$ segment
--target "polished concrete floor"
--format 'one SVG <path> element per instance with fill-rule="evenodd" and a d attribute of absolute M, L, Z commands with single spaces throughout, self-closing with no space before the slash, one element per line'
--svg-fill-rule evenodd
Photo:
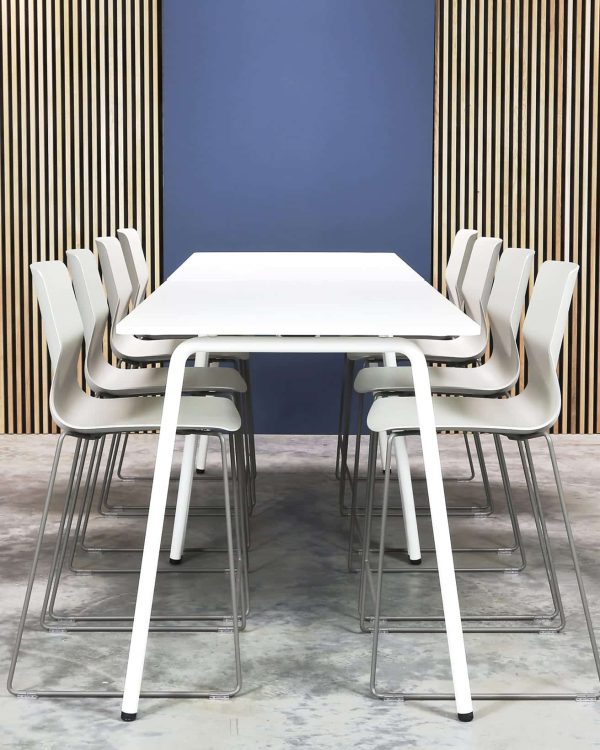
<path fill-rule="evenodd" d="M 381 702 L 368 695 L 371 636 L 359 632 L 356 611 L 358 577 L 346 568 L 347 520 L 339 515 L 333 471 L 335 440 L 329 437 L 259 437 L 258 503 L 252 521 L 251 587 L 252 613 L 241 639 L 244 679 L 241 695 L 228 701 L 144 699 L 136 723 L 121 723 L 119 699 L 18 699 L 0 694 L 0 748 L 139 750 L 203 748 L 474 748 L 492 750 L 600 748 L 600 704 L 593 702 L 475 702 L 475 721 L 460 725 L 452 702 Z M 598 689 L 543 443 L 533 445 L 568 621 L 563 634 L 467 634 L 466 641 L 473 692 L 534 690 L 590 692 Z M 0 672 L 6 672 L 56 436 L 1 436 L 0 441 Z M 43 589 L 37 586 L 16 681 L 18 687 L 121 689 L 128 647 L 128 634 L 46 634 L 35 622 Z M 463 614 L 548 610 L 549 600 L 523 477 L 514 444 L 505 446 L 529 564 L 523 573 L 460 573 L 458 577 Z M 560 437 L 556 442 L 594 616 L 600 622 L 600 437 Z M 232 678 L 229 634 L 151 634 L 144 681 L 145 688 L 190 689 L 223 685 Z M 449 669 L 444 634 L 386 634 L 381 639 L 381 685 L 394 689 L 449 691 Z M 155 612 L 186 611 L 225 603 L 226 580 L 222 574 L 190 574 L 186 568 L 220 564 L 219 554 L 189 552 L 183 565 L 159 576 Z M 133 611 L 136 575 L 108 575 L 65 576 L 56 604 L 59 611 L 112 614 L 119 608 Z M 384 595 L 387 613 L 439 615 L 440 599 L 436 573 L 422 570 L 435 562 L 425 553 L 422 569 L 409 568 L 401 551 L 388 562 L 408 572 L 386 576 Z M 511 537 L 493 445 L 484 441 L 497 512 L 491 517 L 451 519 L 454 546 L 510 546 Z M 104 519 L 94 515 L 88 539 L 105 546 L 141 544 L 144 524 L 139 518 Z M 223 519 L 195 517 L 190 521 L 189 547 L 221 544 Z M 150 470 L 156 445 L 153 437 L 137 436 L 129 449 L 124 472 Z M 466 473 L 463 441 L 454 435 L 439 438 L 446 476 Z M 149 482 L 115 481 L 110 502 L 142 504 L 148 499 Z M 447 482 L 448 506 L 480 502 L 482 489 L 479 477 L 474 482 Z M 81 567 L 136 567 L 138 554 L 93 553 L 79 558 Z M 40 573 L 46 573 L 69 463 L 69 448 L 63 461 Z M 457 553 L 456 566 L 515 567 L 515 555 Z M 193 504 L 209 504 L 220 497 L 218 482 L 196 481 Z M 416 479 L 422 472 L 416 442 L 409 445 Z M 390 525 L 390 542 L 403 546 L 397 518 Z M 431 543 L 429 520 L 419 518 L 424 547 Z M 417 501 L 424 500 L 424 483 L 416 481 Z M 217 476 L 216 452 L 207 476 Z M 160 569 L 169 569 L 165 554 Z"/>

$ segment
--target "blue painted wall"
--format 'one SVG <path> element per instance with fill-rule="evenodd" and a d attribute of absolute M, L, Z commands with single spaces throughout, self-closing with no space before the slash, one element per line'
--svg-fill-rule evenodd
<path fill-rule="evenodd" d="M 396 251 L 426 277 L 430 276 L 431 240 L 434 2 L 425 0 L 169 0 L 163 4 L 164 227 L 164 268 L 167 275 L 193 251 L 305 250 L 316 251 Z M 337 357 L 261 356 L 255 357 L 253 367 L 257 432 L 330 433 L 336 432 L 341 360 Z"/>

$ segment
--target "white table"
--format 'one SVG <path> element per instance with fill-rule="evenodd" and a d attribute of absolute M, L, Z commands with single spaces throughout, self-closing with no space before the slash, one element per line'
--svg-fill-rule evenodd
<path fill-rule="evenodd" d="M 207 365 L 208 354 L 229 351 L 287 353 L 383 353 L 385 364 L 395 364 L 395 353 L 406 356 L 413 370 L 424 462 L 456 704 L 458 714 L 470 714 L 472 705 L 427 365 L 423 353 L 411 338 L 477 335 L 479 326 L 455 307 L 394 253 L 195 253 L 152 294 L 117 326 L 118 333 L 157 337 L 187 337 L 172 355 L 159 437 L 122 708 L 128 715 L 137 713 L 175 438 L 185 364 L 195 354 L 197 365 Z M 188 493 L 194 469 L 195 437 L 186 437 L 178 494 Z M 410 477 L 399 471 L 403 492 L 410 490 Z"/>

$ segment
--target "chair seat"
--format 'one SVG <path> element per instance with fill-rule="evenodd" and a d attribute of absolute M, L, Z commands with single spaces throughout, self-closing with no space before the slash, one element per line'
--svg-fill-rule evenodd
<path fill-rule="evenodd" d="M 174 350 L 186 339 L 142 339 L 128 335 L 112 334 L 111 345 L 114 351 L 120 359 L 132 362 L 157 363 L 169 361 Z M 221 352 L 209 357 L 211 361 L 249 360 L 249 353 L 229 352 Z"/>
<path fill-rule="evenodd" d="M 210 353 L 210 361 L 223 361 L 240 360 L 244 361 L 249 360 L 250 356 L 249 353 L 237 352 L 221 352 L 217 353 Z"/>
<path fill-rule="evenodd" d="M 505 372 L 491 361 L 481 366 L 472 368 L 429 367 L 431 390 L 435 393 L 476 396 L 481 397 L 501 395 L 509 391 L 515 383 L 514 372 Z M 412 369 L 408 367 L 364 367 L 355 378 L 354 388 L 357 393 L 362 394 L 377 392 L 414 392 Z"/>
<path fill-rule="evenodd" d="M 436 362 L 448 364 L 467 364 L 481 358 L 485 352 L 486 345 L 479 336 L 466 336 L 453 339 L 412 339 L 423 351 L 428 362 L 432 363 Z M 362 353 L 347 354 L 348 359 L 355 361 L 366 360 L 382 362 L 382 355 Z M 398 359 L 404 359 L 400 355 Z"/>
<path fill-rule="evenodd" d="M 152 431 L 160 429 L 164 397 L 129 397 L 110 399 L 104 399 L 88 396 L 81 390 L 81 397 L 72 398 L 69 407 L 63 410 L 61 419 L 57 421 L 62 428 L 75 434 L 97 434 L 121 432 Z M 241 428 L 241 418 L 233 402 L 228 398 L 213 396 L 184 396 L 181 400 L 178 422 L 178 432 L 191 432 L 207 430 L 231 433 Z"/>
<path fill-rule="evenodd" d="M 506 399 L 487 399 L 457 396 L 433 396 L 433 403 L 436 427 L 438 431 L 451 431 L 497 433 L 505 435 L 529 435 L 544 431 L 555 421 L 557 415 L 549 415 L 547 406 L 542 399 L 538 401 L 525 391 L 516 396 Z M 397 431 L 416 432 L 420 430 L 415 397 L 388 396 L 376 399 L 368 414 L 367 421 L 369 429 L 375 432 Z"/>
<path fill-rule="evenodd" d="M 475 336 L 463 336 L 458 338 L 449 340 L 433 339 L 415 339 L 415 341 L 420 347 L 424 353 L 427 360 L 431 362 L 453 363 L 457 364 L 470 362 L 478 359 L 485 353 L 487 342 L 487 337 Z"/>
<path fill-rule="evenodd" d="M 153 368 L 121 369 L 110 367 L 103 368 L 102 377 L 102 382 L 97 382 L 99 378 L 94 381 L 95 392 L 115 396 L 154 395 L 164 394 L 168 375 L 168 368 Z M 247 389 L 246 383 L 238 371 L 232 368 L 220 367 L 189 367 L 185 369 L 183 392 L 188 393 L 214 391 L 223 391 L 239 393 L 245 393 Z"/>

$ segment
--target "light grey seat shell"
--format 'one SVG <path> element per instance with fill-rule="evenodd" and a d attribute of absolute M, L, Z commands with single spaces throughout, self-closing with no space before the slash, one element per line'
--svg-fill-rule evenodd
<path fill-rule="evenodd" d="M 446 267 L 445 274 L 446 289 L 448 298 L 459 308 L 463 309 L 464 305 L 464 301 L 462 289 L 466 272 L 469 264 L 473 247 L 478 236 L 478 231 L 469 229 L 461 229 L 456 232 Z"/>
<path fill-rule="evenodd" d="M 462 292 L 465 313 L 480 324 L 481 330 L 477 336 L 463 336 L 449 340 L 417 340 L 429 361 L 452 363 L 462 363 L 479 359 L 484 353 L 488 343 L 489 329 L 487 317 L 487 308 L 496 268 L 502 245 L 502 239 L 483 237 L 475 241 L 462 285 Z"/>
<path fill-rule="evenodd" d="M 131 298 L 131 303 L 134 308 L 138 306 L 145 297 L 149 278 L 148 268 L 139 232 L 133 228 L 117 229 L 117 237 L 120 243 L 128 272 L 132 289 Z"/>
<path fill-rule="evenodd" d="M 133 228 L 124 228 L 117 230 L 117 235 L 122 251 L 129 276 L 131 287 L 130 298 L 128 304 L 135 308 L 145 299 L 149 277 L 148 268 L 139 232 Z M 231 361 L 248 360 L 250 354 L 237 352 L 223 352 L 213 355 L 209 358 L 214 362 L 223 361 L 227 362 Z M 163 340 L 163 347 L 167 346 L 168 340 Z M 123 294 L 127 291 L 123 288 Z"/>
<path fill-rule="evenodd" d="M 534 257 L 533 250 L 509 248 L 504 251 L 497 266 L 492 290 L 489 298 L 488 311 L 493 348 L 490 358 L 482 366 L 470 368 L 446 367 L 429 367 L 429 373 L 432 391 L 438 393 L 483 396 L 493 396 L 508 392 L 518 380 L 520 369 L 520 357 L 516 339 Z M 410 392 L 414 390 L 411 369 L 404 367 L 365 367 L 357 374 L 354 387 L 358 393 L 381 392 Z"/>
<path fill-rule="evenodd" d="M 447 264 L 445 274 L 446 289 L 448 298 L 457 306 L 464 309 L 464 302 L 462 288 L 474 245 L 478 235 L 477 230 L 461 229 L 456 232 Z M 351 353 L 347 355 L 349 359 L 354 360 L 367 358 L 372 359 L 372 355 Z"/>
<path fill-rule="evenodd" d="M 436 426 L 439 431 L 454 430 L 528 436 L 546 432 L 555 422 L 561 410 L 561 391 L 556 369 L 579 267 L 574 262 L 546 261 L 539 271 L 526 315 L 523 330 L 528 368 L 528 380 L 525 389 L 516 396 L 506 399 L 485 399 L 470 397 L 433 397 Z M 417 431 L 419 427 L 414 397 L 384 396 L 376 400 L 369 412 L 366 423 L 373 432 L 397 431 Z"/>
<path fill-rule="evenodd" d="M 154 395 L 164 393 L 168 372 L 168 368 L 145 368 L 123 369 L 115 367 L 108 362 L 104 354 L 103 346 L 109 311 L 96 260 L 92 252 L 86 249 L 67 250 L 67 262 L 83 324 L 86 348 L 85 359 L 85 373 L 88 384 L 95 393 L 117 396 L 136 395 Z M 246 392 L 246 384 L 238 371 L 231 368 L 200 368 L 186 368 L 183 392 L 216 392 L 220 391 L 242 393 Z"/>
<path fill-rule="evenodd" d="M 67 268 L 61 261 L 45 261 L 31 264 L 31 269 L 50 354 L 52 369 L 52 381 L 50 393 L 50 407 L 53 419 L 60 428 L 69 433 L 79 435 L 95 435 L 108 433 L 156 430 L 160 428 L 163 405 L 163 398 L 132 397 L 101 399 L 86 394 L 77 380 L 77 366 L 83 343 L 83 325 Z M 186 396 L 182 397 L 178 428 L 185 432 L 204 431 L 236 432 L 242 426 L 239 413 L 230 399 L 216 396 Z"/>
<path fill-rule="evenodd" d="M 110 341 L 112 349 L 120 359 L 135 362 L 156 362 L 168 360 L 180 341 L 171 339 L 165 340 L 142 340 L 130 335 L 119 334 L 116 330 L 117 324 L 128 314 L 132 293 L 132 287 L 124 256 L 119 241 L 113 237 L 96 238 L 96 242 L 104 283 L 106 288 L 111 318 Z"/>

